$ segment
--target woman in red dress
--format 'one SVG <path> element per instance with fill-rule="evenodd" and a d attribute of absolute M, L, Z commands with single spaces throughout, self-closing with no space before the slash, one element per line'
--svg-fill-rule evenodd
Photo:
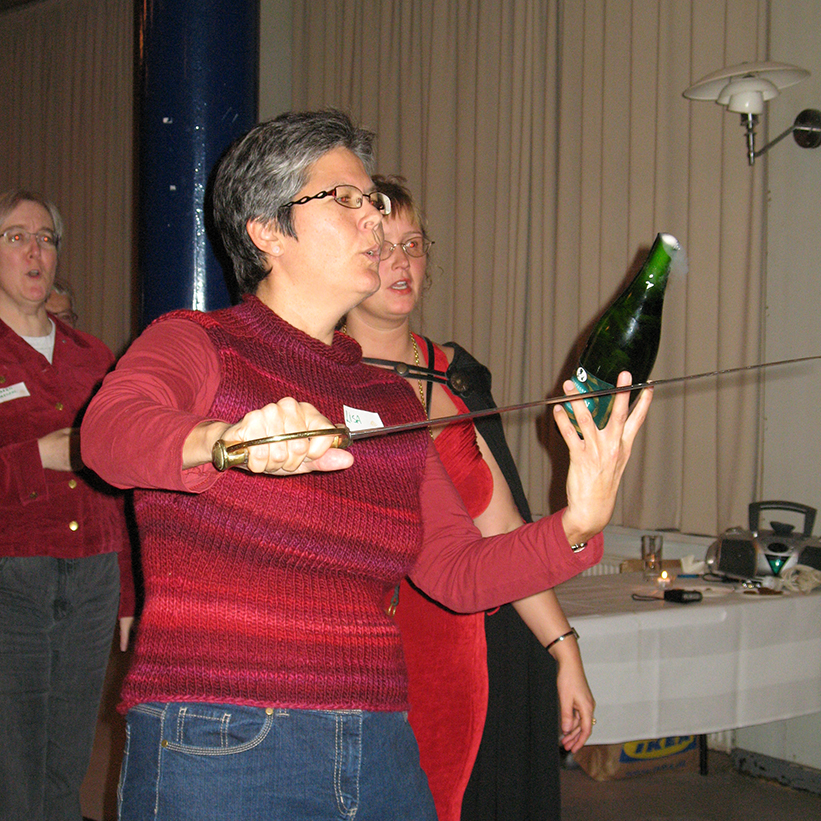
<path fill-rule="evenodd" d="M 578 750 L 590 736 L 595 703 L 587 684 L 576 639 L 551 589 L 488 614 L 459 615 L 442 608 L 404 580 L 388 605 L 400 627 L 409 671 L 410 720 L 420 747 L 421 762 L 430 783 L 440 821 L 559 818 L 559 770 L 557 737 L 570 752 Z M 348 313 L 343 330 L 360 342 L 365 357 L 433 369 L 447 383 L 410 379 L 430 419 L 492 405 L 489 371 L 455 343 L 439 346 L 410 331 L 409 319 L 425 288 L 430 245 L 422 215 L 401 177 L 373 177 L 377 190 L 391 198 L 392 210 L 384 225 L 386 243 L 381 254 L 379 291 Z M 497 416 L 484 423 L 467 421 L 430 429 L 440 456 L 476 525 L 486 535 L 508 532 L 531 516 Z M 561 724 L 557 718 L 557 683 Z"/>

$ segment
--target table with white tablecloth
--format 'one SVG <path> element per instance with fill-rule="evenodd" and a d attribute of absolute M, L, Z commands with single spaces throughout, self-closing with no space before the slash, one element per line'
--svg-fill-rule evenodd
<path fill-rule="evenodd" d="M 578 630 L 586 674 L 597 703 L 596 722 L 589 744 L 603 744 L 680 735 L 698 735 L 821 712 L 821 589 L 808 594 L 752 594 L 721 584 L 708 585 L 699 579 L 678 580 L 674 586 L 700 589 L 705 597 L 699 603 L 683 604 L 661 601 L 633 601 L 631 593 L 658 593 L 657 585 L 645 582 L 640 572 L 604 576 L 578 577 L 555 589 L 571 624 Z"/>

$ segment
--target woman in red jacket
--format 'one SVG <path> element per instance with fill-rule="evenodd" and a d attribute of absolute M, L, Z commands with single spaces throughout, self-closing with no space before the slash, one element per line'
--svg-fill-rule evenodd
<path fill-rule="evenodd" d="M 79 415 L 114 359 L 104 343 L 49 316 L 44 306 L 54 283 L 63 222 L 55 206 L 38 194 L 17 189 L 0 195 L 0 516 L 4 524 L 0 530 L 0 726 L 4 735 L 0 751 L 0 816 L 7 821 L 80 820 L 79 790 L 89 763 L 99 702 L 119 604 L 122 650 L 126 645 L 135 607 L 128 541 L 121 500 L 80 464 L 79 457 Z"/>

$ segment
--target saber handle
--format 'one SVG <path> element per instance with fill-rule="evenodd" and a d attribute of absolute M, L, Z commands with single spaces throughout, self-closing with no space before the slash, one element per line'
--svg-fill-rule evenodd
<path fill-rule="evenodd" d="M 345 449 L 349 447 L 352 441 L 350 432 L 346 426 L 337 424 L 334 428 L 278 434 L 252 440 L 230 443 L 222 439 L 217 440 L 212 449 L 212 463 L 217 471 L 223 472 L 231 468 L 247 466 L 249 453 L 251 447 L 282 442 L 299 439 L 306 439 L 324 436 L 334 436 L 331 447 Z"/>

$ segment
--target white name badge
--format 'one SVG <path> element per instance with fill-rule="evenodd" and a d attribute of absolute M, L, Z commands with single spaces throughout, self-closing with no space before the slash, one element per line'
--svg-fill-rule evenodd
<path fill-rule="evenodd" d="M 0 403 L 6 402 L 15 399 L 30 396 L 30 394 L 24 382 L 20 382 L 6 387 L 0 388 Z"/>
<path fill-rule="evenodd" d="M 351 432 L 367 429 L 380 428 L 384 426 L 378 413 L 356 409 L 343 405 L 345 424 Z"/>

